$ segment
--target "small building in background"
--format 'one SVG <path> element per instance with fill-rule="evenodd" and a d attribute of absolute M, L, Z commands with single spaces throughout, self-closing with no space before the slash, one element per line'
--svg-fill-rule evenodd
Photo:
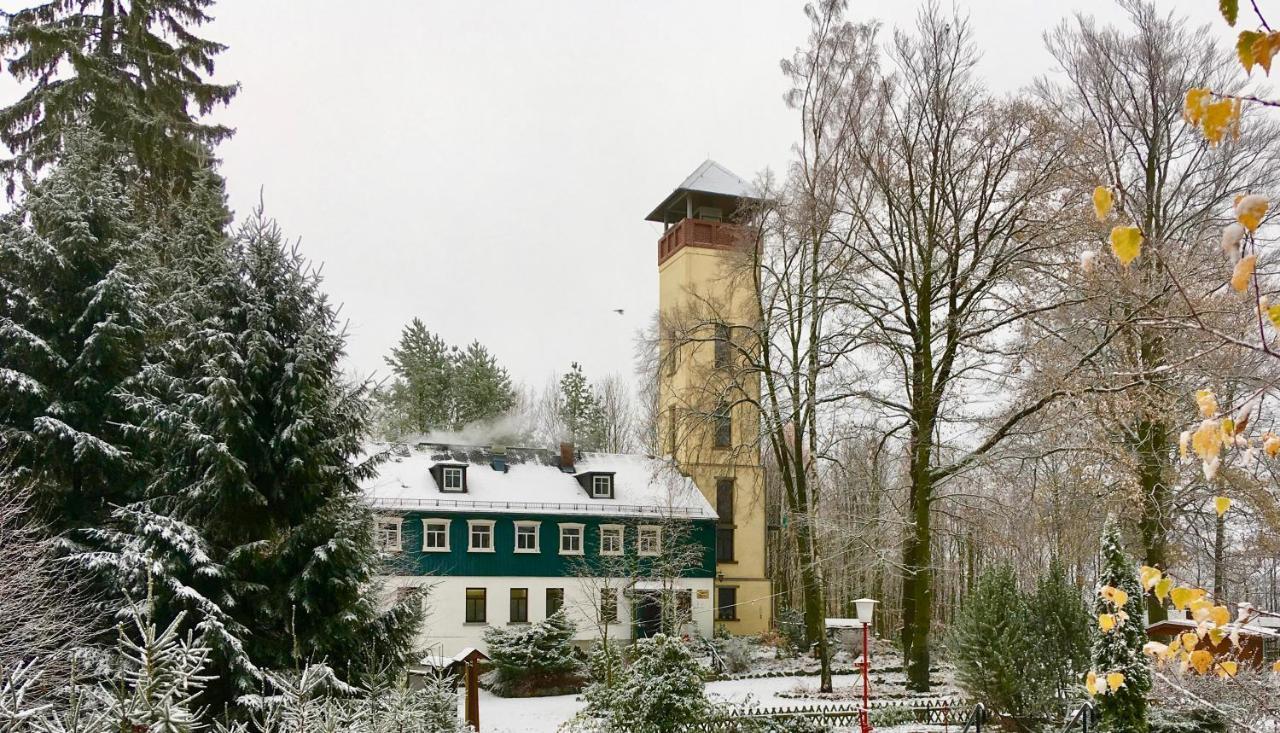
<path fill-rule="evenodd" d="M 1234 649 L 1231 639 L 1225 638 L 1215 646 L 1208 635 L 1200 638 L 1195 648 L 1208 651 L 1218 658 L 1234 658 L 1242 665 L 1260 669 L 1276 660 L 1280 652 L 1280 630 L 1271 623 L 1272 619 L 1256 619 L 1244 624 L 1233 623 L 1226 626 L 1228 633 L 1238 631 L 1239 649 Z M 1176 637 L 1189 632 L 1195 633 L 1198 626 L 1196 622 L 1185 617 L 1185 612 L 1171 611 L 1168 619 L 1147 625 L 1148 638 L 1168 644 Z"/>

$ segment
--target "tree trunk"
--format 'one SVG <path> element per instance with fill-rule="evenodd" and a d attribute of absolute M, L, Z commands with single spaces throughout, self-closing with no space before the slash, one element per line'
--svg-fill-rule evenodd
<path fill-rule="evenodd" d="M 1215 532 L 1213 552 L 1213 593 L 1218 603 L 1223 603 L 1225 595 L 1225 574 L 1224 561 L 1225 539 L 1225 515 L 1217 515 L 1215 519 Z"/>
<path fill-rule="evenodd" d="M 1139 477 L 1142 500 L 1142 512 L 1139 522 L 1143 545 L 1145 565 L 1167 570 L 1167 539 L 1165 519 L 1170 490 L 1166 483 L 1166 463 L 1169 459 L 1168 430 L 1161 421 L 1141 421 L 1137 427 L 1137 444 L 1135 448 L 1139 462 Z M 1148 623 L 1155 623 L 1167 619 L 1167 612 L 1163 604 L 1153 594 L 1147 598 Z"/>

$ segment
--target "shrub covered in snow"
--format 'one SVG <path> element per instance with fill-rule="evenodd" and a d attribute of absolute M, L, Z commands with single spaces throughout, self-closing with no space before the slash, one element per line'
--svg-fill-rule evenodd
<path fill-rule="evenodd" d="M 751 667 L 753 660 L 753 646 L 748 640 L 738 637 L 719 638 L 713 642 L 719 658 L 723 663 L 725 672 L 734 674 L 746 671 Z"/>
<path fill-rule="evenodd" d="M 564 694 L 579 691 L 584 683 L 583 669 L 571 641 L 576 628 L 561 610 L 544 620 L 525 627 L 500 628 L 489 626 L 484 635 L 495 674 L 492 688 L 496 695 L 515 697 Z"/>
<path fill-rule="evenodd" d="M 684 725 L 705 720 L 713 716 L 714 708 L 704 697 L 704 683 L 695 655 L 677 638 L 658 633 L 653 638 L 639 640 L 627 650 L 625 666 L 616 674 L 612 687 L 601 680 L 594 681 L 585 692 L 586 707 L 569 726 L 568 730 L 623 730 L 638 733 L 664 733 L 677 730 Z"/>

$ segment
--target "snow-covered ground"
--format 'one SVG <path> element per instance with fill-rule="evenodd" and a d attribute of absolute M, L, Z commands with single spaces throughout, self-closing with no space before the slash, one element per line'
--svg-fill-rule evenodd
<path fill-rule="evenodd" d="M 499 698 L 482 689 L 480 703 L 482 730 L 494 733 L 552 733 L 580 709 L 581 703 L 578 695 L 569 695 L 534 698 Z M 777 695 L 781 692 L 792 692 L 803 686 L 816 690 L 818 683 L 818 677 L 800 676 L 718 681 L 706 683 L 707 698 L 724 703 L 743 703 L 749 700 L 764 707 L 795 707 L 824 704 L 821 700 L 784 698 Z M 859 678 L 852 675 L 837 675 L 832 680 L 836 687 L 850 687 L 858 683 Z"/>

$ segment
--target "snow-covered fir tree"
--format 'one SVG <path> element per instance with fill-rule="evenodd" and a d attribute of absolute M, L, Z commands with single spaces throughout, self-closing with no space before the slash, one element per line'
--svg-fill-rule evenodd
<path fill-rule="evenodd" d="M 219 247 L 204 246 L 198 281 L 188 282 L 181 297 L 186 318 L 167 324 L 168 336 L 132 388 L 130 407 L 154 474 L 145 499 L 117 510 L 115 527 L 96 534 L 115 551 L 83 555 L 84 563 L 113 575 L 127 588 L 154 577 L 161 610 L 171 614 L 183 611 L 207 634 L 214 678 L 204 698 L 216 708 L 260 687 L 264 671 L 296 668 L 309 661 L 325 662 L 350 682 L 367 682 L 375 671 L 403 666 L 419 615 L 418 604 L 402 603 L 385 613 L 378 610 L 374 580 L 378 569 L 371 514 L 362 503 L 358 482 L 373 466 L 358 459 L 368 420 L 363 385 L 349 386 L 339 369 L 344 343 L 335 312 L 319 289 L 319 278 L 284 240 L 278 227 L 258 212 Z"/>
<path fill-rule="evenodd" d="M 597 680 L 583 694 L 587 704 L 575 721 L 578 730 L 624 730 L 639 733 L 666 733 L 708 719 L 715 711 L 704 695 L 704 682 L 697 660 L 689 649 L 679 638 L 661 634 L 639 640 L 627 650 L 627 664 L 617 675 L 613 685 L 608 686 Z"/>
<path fill-rule="evenodd" d="M 0 461 L 12 482 L 27 485 L 35 505 L 54 533 L 100 524 L 114 506 L 134 499 L 138 473 L 123 426 L 128 421 L 120 390 L 141 368 L 150 316 L 145 289 L 135 265 L 139 232 L 132 222 L 130 202 L 119 157 L 98 135 L 80 130 L 68 135 L 66 157 L 53 173 L 33 186 L 19 205 L 0 222 Z"/>
<path fill-rule="evenodd" d="M 490 627 L 485 630 L 484 637 L 496 676 L 494 688 L 499 694 L 511 696 L 526 696 L 542 694 L 562 694 L 567 689 L 576 690 L 580 685 L 581 662 L 575 657 L 571 640 L 577 629 L 562 610 L 542 620 L 526 627 Z"/>
<path fill-rule="evenodd" d="M 54 0 L 6 14 L 4 27 L 0 31 L 0 53 L 6 54 L 6 71 L 30 86 L 16 102 L 0 110 L 0 139 L 14 157 L 0 160 L 0 174 L 8 180 L 11 194 L 16 179 L 58 162 L 66 152 L 68 130 L 84 125 L 97 131 L 107 140 L 126 149 L 138 164 L 138 175 L 156 185 L 147 187 L 154 196 L 184 185 L 212 159 L 209 147 L 233 134 L 230 126 L 200 121 L 200 117 L 232 99 L 239 85 L 213 83 L 214 59 L 225 47 L 196 35 L 197 28 L 210 20 L 206 11 L 214 0 L 88 0 L 73 2 Z"/>
<path fill-rule="evenodd" d="M 1100 553 L 1102 562 L 1093 609 L 1100 621 L 1097 625 L 1091 653 L 1093 682 L 1098 692 L 1096 697 L 1103 729 L 1115 733 L 1148 733 L 1147 694 L 1153 685 L 1149 658 L 1142 652 L 1147 639 L 1144 623 L 1144 595 L 1135 564 L 1125 552 L 1117 522 L 1110 518 L 1104 528 Z M 1105 615 L 1114 626 L 1105 631 L 1101 620 Z"/>

